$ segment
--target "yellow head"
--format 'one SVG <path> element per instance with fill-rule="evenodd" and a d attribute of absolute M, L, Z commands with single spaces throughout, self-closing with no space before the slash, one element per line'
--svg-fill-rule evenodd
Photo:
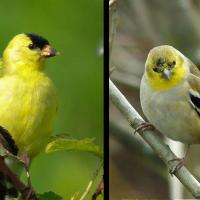
<path fill-rule="evenodd" d="M 152 49 L 149 53 L 146 61 L 145 68 L 145 74 L 150 85 L 154 90 L 165 90 L 173 87 L 180 83 L 186 76 L 186 74 L 189 70 L 187 60 L 187 58 L 177 50 L 171 46 L 165 45 L 161 46 L 159 46 Z"/>
<path fill-rule="evenodd" d="M 47 40 L 41 36 L 38 35 L 33 33 L 23 33 L 18 35 L 17 35 L 10 41 L 3 54 L 3 59 L 2 57 L 3 65 L 4 67 L 5 65 L 5 70 L 12 73 L 15 72 L 19 72 L 25 70 L 23 69 L 36 70 L 40 70 L 43 68 L 44 62 L 47 58 L 52 57 L 58 55 L 58 52 L 50 46 L 48 40 Z"/>

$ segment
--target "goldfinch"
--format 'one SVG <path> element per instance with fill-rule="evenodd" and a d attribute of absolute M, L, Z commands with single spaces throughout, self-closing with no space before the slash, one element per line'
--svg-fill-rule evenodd
<path fill-rule="evenodd" d="M 0 126 L 4 127 L 10 134 L 15 143 L 19 149 L 18 154 L 19 155 L 26 152 L 31 159 L 40 152 L 48 141 L 49 135 L 51 134 L 56 113 L 57 107 L 57 102 L 56 91 L 53 83 L 45 72 L 45 62 L 47 58 L 58 55 L 58 52 L 53 48 L 52 48 L 47 40 L 41 36 L 31 33 L 21 33 L 23 34 L 16 35 L 9 43 L 4 51 L 0 64 L 1 65 L 0 72 Z"/>
<path fill-rule="evenodd" d="M 186 57 L 176 49 L 171 46 L 165 45 L 153 48 L 149 53 L 146 61 L 144 74 L 141 81 L 140 92 L 140 97 L 142 109 L 149 122 L 155 126 L 159 131 L 174 140 L 187 144 L 200 143 L 200 72 L 196 66 Z"/>

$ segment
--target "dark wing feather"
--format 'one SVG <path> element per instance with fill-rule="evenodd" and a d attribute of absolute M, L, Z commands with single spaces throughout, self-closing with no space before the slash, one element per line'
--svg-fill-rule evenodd
<path fill-rule="evenodd" d="M 193 62 L 188 59 L 189 67 L 190 72 L 187 78 L 188 82 L 190 86 L 189 92 L 190 102 L 190 103 L 200 117 L 200 72 L 199 70 Z"/>

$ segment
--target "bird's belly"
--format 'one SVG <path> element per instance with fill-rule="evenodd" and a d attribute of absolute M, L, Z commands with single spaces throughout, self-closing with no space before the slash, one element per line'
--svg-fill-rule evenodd
<path fill-rule="evenodd" d="M 199 125 L 194 127 L 192 123 L 191 122 L 191 115 L 195 114 L 196 116 L 196 113 L 183 112 L 183 105 L 178 105 L 182 103 L 180 102 L 174 105 L 174 108 L 169 108 L 169 107 L 166 103 L 166 110 L 163 110 L 158 104 L 156 108 L 153 117 L 152 115 L 150 116 L 148 112 L 147 114 L 148 118 L 151 123 L 155 125 L 159 131 L 167 136 L 172 139 L 175 140 L 185 143 L 199 143 L 200 141 L 200 127 Z M 162 112 L 162 116 L 161 114 L 160 112 Z M 185 106 L 184 109 L 185 111 Z"/>
<path fill-rule="evenodd" d="M 197 116 L 197 112 L 192 109 L 187 96 L 179 97 L 177 93 L 173 95 L 170 99 L 168 94 L 166 98 L 164 93 L 153 93 L 146 88 L 140 92 L 146 92 L 145 100 L 142 96 L 141 103 L 143 111 L 148 120 L 162 133 L 174 140 L 189 144 L 194 143 L 200 143 L 200 120 Z"/>
<path fill-rule="evenodd" d="M 17 81 L 17 85 L 14 79 L 6 85 L 7 80 L 4 80 L 3 85 L 0 81 L 0 89 L 1 93 L 0 98 L 0 125 L 7 129 L 12 136 L 21 152 L 26 151 L 31 157 L 41 150 L 47 140 L 48 136 L 52 130 L 52 124 L 54 119 L 54 115 L 56 111 L 56 107 L 54 91 L 51 91 L 51 88 L 46 87 L 42 87 L 34 85 L 30 85 L 23 82 Z"/>

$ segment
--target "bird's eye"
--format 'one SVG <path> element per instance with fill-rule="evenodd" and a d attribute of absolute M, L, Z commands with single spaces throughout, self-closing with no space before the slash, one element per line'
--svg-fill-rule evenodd
<path fill-rule="evenodd" d="M 153 69 L 154 72 L 159 72 L 160 70 L 156 67 L 154 68 Z"/>
<path fill-rule="evenodd" d="M 175 65 L 176 65 L 176 61 L 173 61 L 172 64 Z"/>
<path fill-rule="evenodd" d="M 28 45 L 28 48 L 31 49 L 31 50 L 36 48 L 36 46 L 32 43 Z"/>
<path fill-rule="evenodd" d="M 156 66 L 162 66 L 165 62 L 165 60 L 161 58 L 158 59 L 156 64 L 158 65 Z"/>

